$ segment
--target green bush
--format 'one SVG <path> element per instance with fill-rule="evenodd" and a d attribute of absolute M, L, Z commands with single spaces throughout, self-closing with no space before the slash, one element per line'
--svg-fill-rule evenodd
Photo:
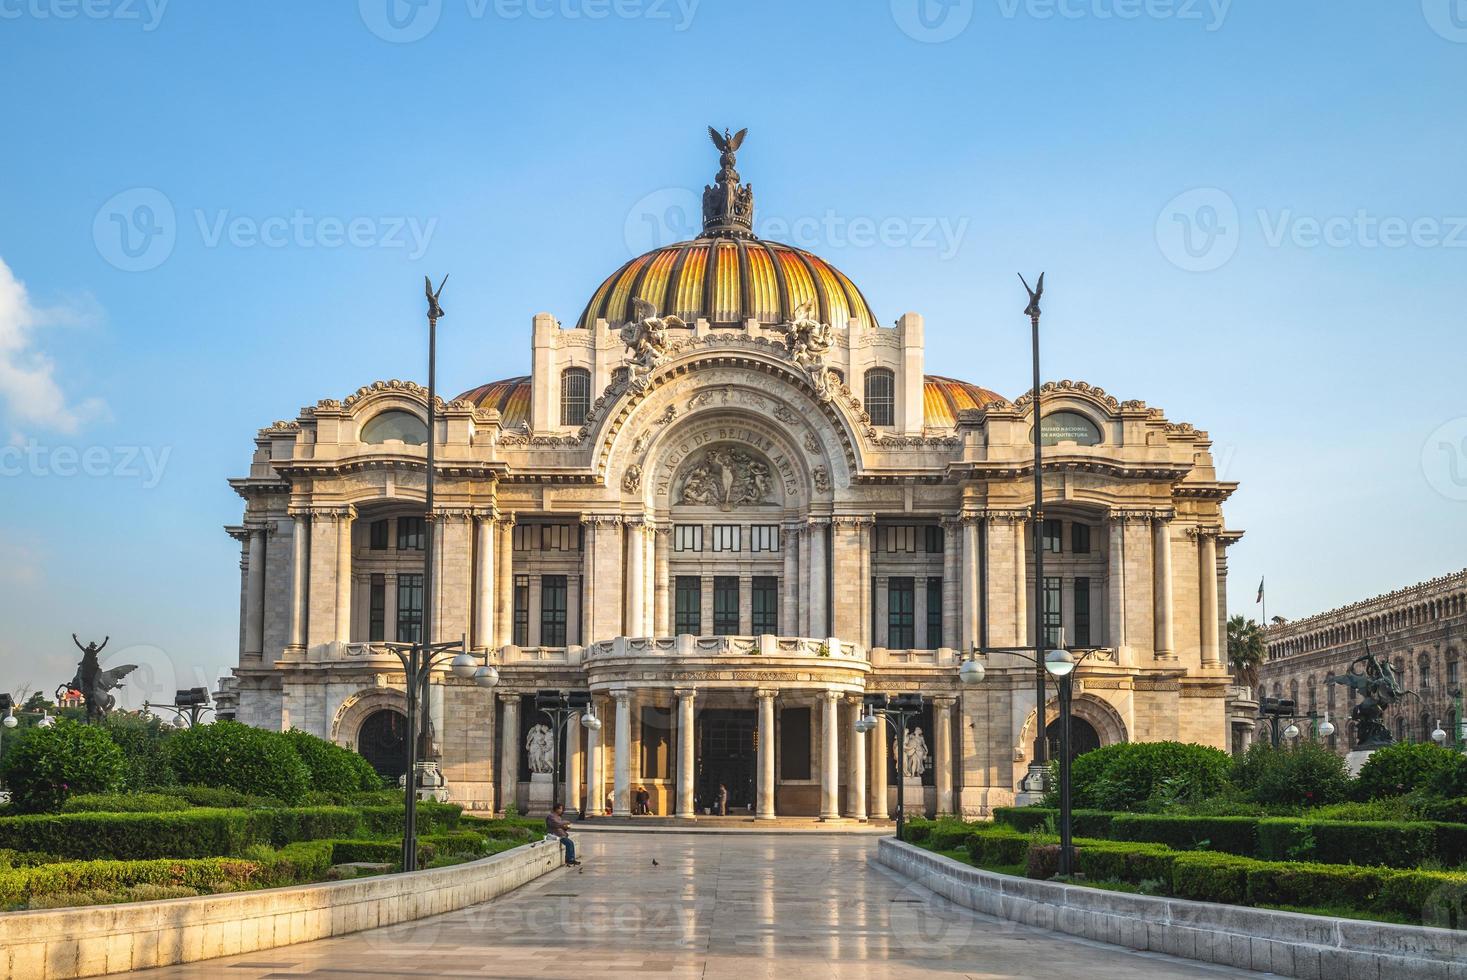
<path fill-rule="evenodd" d="M 935 822 L 925 818 L 917 817 L 904 820 L 904 840 L 910 843 L 919 844 L 927 841 Z"/>
<path fill-rule="evenodd" d="M 1376 799 L 1407 794 L 1419 790 L 1437 786 L 1450 781 L 1463 758 L 1453 750 L 1430 743 L 1396 743 L 1373 751 L 1360 770 L 1356 787 L 1358 795 L 1364 799 Z"/>
<path fill-rule="evenodd" d="M 249 810 L 251 840 L 281 847 L 295 842 L 337 838 L 351 838 L 362 832 L 364 821 L 358 809 L 330 806 Z"/>
<path fill-rule="evenodd" d="M 935 850 L 943 851 L 961 848 L 968 837 L 978 828 L 977 824 L 964 822 L 953 819 L 944 819 L 937 822 L 932 826 L 928 834 L 927 843 Z"/>
<path fill-rule="evenodd" d="M 332 864 L 338 864 L 362 862 L 375 863 L 400 863 L 402 852 L 402 841 L 364 840 L 334 840 L 331 860 Z"/>
<path fill-rule="evenodd" d="M 1400 917 L 1408 922 L 1439 928 L 1467 929 L 1467 874 L 1412 871 L 1394 872 L 1383 881 L 1377 901 L 1377 910 Z"/>
<path fill-rule="evenodd" d="M 71 797 L 62 806 L 60 812 L 65 813 L 87 812 L 94 813 L 141 813 L 178 811 L 190 809 L 188 802 L 177 796 L 153 793 L 93 793 Z"/>
<path fill-rule="evenodd" d="M 1348 796 L 1351 784 L 1343 759 L 1323 746 L 1307 742 L 1288 748 L 1276 749 L 1264 742 L 1257 742 L 1234 767 L 1232 779 L 1255 800 L 1264 805 L 1317 806 L 1342 802 Z"/>
<path fill-rule="evenodd" d="M 1384 868 L 1297 862 L 1273 863 L 1255 862 L 1247 869 L 1247 904 L 1317 908 L 1342 906 L 1362 910 L 1375 908 L 1383 883 L 1394 873 Z"/>
<path fill-rule="evenodd" d="M 1215 795 L 1225 786 L 1233 765 L 1231 757 L 1221 750 L 1196 744 L 1172 742 L 1115 743 L 1079 756 L 1073 762 L 1071 775 L 1072 799 L 1077 807 L 1091 809 L 1132 810 L 1161 800 L 1174 801 L 1200 800 Z"/>
<path fill-rule="evenodd" d="M 15 743 L 0 766 L 0 773 L 12 794 L 12 804 L 19 813 L 55 812 L 73 794 L 112 792 L 122 788 L 126 766 L 123 753 L 100 728 L 63 720 L 50 727 L 33 726 L 14 739 Z"/>
<path fill-rule="evenodd" d="M 178 812 L 148 813 L 74 813 L 55 815 L 28 815 L 0 818 L 0 847 L 52 853 L 75 859 L 113 859 L 200 858 L 235 854 L 252 841 L 248 811 L 196 809 Z"/>
<path fill-rule="evenodd" d="M 179 797 L 192 806 L 214 808 L 280 807 L 285 805 L 283 801 L 273 797 L 255 795 L 224 787 L 185 785 L 172 787 L 163 787 L 156 789 L 159 794 Z"/>
<path fill-rule="evenodd" d="M 356 753 L 298 729 L 292 729 L 284 734 L 310 772 L 310 788 L 319 792 L 344 794 L 382 790 L 382 780 L 367 761 Z"/>
<path fill-rule="evenodd" d="M 260 884 L 276 886 L 315 881 L 325 877 L 333 862 L 334 842 L 327 840 L 297 842 L 289 844 L 261 863 Z"/>
<path fill-rule="evenodd" d="M 1028 832 L 1036 829 L 1045 830 L 1057 826 L 1059 818 L 1059 809 L 1050 807 L 1028 806 L 1030 807 L 993 807 L 993 819 L 996 824 L 1005 825 L 1019 831 Z"/>
<path fill-rule="evenodd" d="M 1306 861 L 1330 864 L 1415 868 L 1436 854 L 1437 825 L 1423 822 L 1373 822 L 1316 820 L 1297 818 L 1268 818 L 1258 822 L 1258 858 L 1271 861 Z"/>
<path fill-rule="evenodd" d="M 177 778 L 167 759 L 165 744 L 172 732 L 159 718 L 117 713 L 107 716 L 104 729 L 109 737 L 122 751 L 125 761 L 123 788 L 130 792 L 174 785 Z"/>
<path fill-rule="evenodd" d="M 1192 852 L 1177 854 L 1172 863 L 1172 894 L 1181 898 L 1229 904 L 1246 904 L 1248 870 L 1259 862 L 1250 859 L 1221 853 Z"/>
<path fill-rule="evenodd" d="M 1179 850 L 1210 850 L 1251 857 L 1257 853 L 1257 819 L 1250 817 L 1201 817 L 1140 814 L 1116 814 L 1111 821 L 1107 837 L 1116 840 L 1161 843 Z"/>
<path fill-rule="evenodd" d="M 262 869 L 256 862 L 222 858 L 192 860 L 84 861 L 50 864 L 29 868 L 0 870 L 0 904 L 11 905 L 47 895 L 94 890 L 116 892 L 128 887 L 142 884 L 180 886 L 201 890 L 214 890 L 222 886 L 247 887 L 257 881 Z"/>
<path fill-rule="evenodd" d="M 1424 819 L 1456 823 L 1467 823 L 1467 796 L 1453 798 L 1426 800 L 1420 805 L 1420 816 Z"/>
<path fill-rule="evenodd" d="M 243 793 L 258 793 L 275 797 L 289 804 L 297 803 L 310 788 L 310 773 L 288 738 L 282 733 L 266 731 L 232 721 L 221 721 L 175 732 L 166 744 L 168 760 L 182 783 L 233 789 Z"/>
<path fill-rule="evenodd" d="M 356 807 L 356 811 L 361 815 L 366 833 L 385 836 L 401 835 L 404 821 L 404 806 L 400 803 L 393 805 Z M 417 820 L 417 831 L 420 835 L 456 829 L 463 809 L 456 805 L 422 801 L 416 808 Z M 543 821 L 538 824 L 543 827 Z"/>
<path fill-rule="evenodd" d="M 969 835 L 965 844 L 970 859 L 974 864 L 987 867 L 1021 865 L 1027 863 L 1027 854 L 1033 840 L 1029 835 L 1019 833 L 1007 828 L 999 827 L 975 832 Z M 1046 838 L 1045 843 L 1051 842 Z"/>
<path fill-rule="evenodd" d="M 1165 889 L 1171 889 L 1173 863 L 1178 854 L 1175 850 L 1159 844 L 1130 843 L 1118 844 L 1111 841 L 1086 841 L 1081 843 L 1076 852 L 1076 867 L 1088 879 L 1098 881 L 1119 881 L 1137 884 L 1150 881 L 1161 882 Z"/>
<path fill-rule="evenodd" d="M 1467 755 L 1458 754 L 1452 766 L 1443 765 L 1441 769 L 1435 771 L 1430 784 L 1424 789 L 1433 799 L 1456 799 L 1462 802 L 1463 807 L 1467 807 Z"/>

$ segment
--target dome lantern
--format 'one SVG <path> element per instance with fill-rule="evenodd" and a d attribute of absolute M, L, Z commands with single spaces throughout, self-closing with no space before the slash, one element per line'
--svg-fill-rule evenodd
<path fill-rule="evenodd" d="M 705 186 L 703 197 L 703 232 L 700 238 L 756 238 L 753 232 L 753 186 L 740 183 L 740 176 L 736 168 L 736 153 L 748 133 L 747 127 L 732 136 L 726 128 L 722 135 L 711 125 L 708 131 L 715 146 L 720 152 L 720 169 L 712 186 Z"/>

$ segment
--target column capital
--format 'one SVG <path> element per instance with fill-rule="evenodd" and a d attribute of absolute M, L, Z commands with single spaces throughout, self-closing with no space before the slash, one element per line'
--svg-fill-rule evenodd
<path fill-rule="evenodd" d="M 318 519 L 337 521 L 344 520 L 353 520 L 356 516 L 356 510 L 354 505 L 311 505 L 306 509 L 311 517 Z"/>
<path fill-rule="evenodd" d="M 674 688 L 674 696 L 680 700 L 691 700 L 695 698 L 697 693 L 697 688 Z"/>
<path fill-rule="evenodd" d="M 632 692 L 627 688 L 612 689 L 608 693 L 613 699 L 619 703 L 624 703 L 630 700 Z"/>
<path fill-rule="evenodd" d="M 754 691 L 757 700 L 773 700 L 778 697 L 780 692 L 776 689 L 771 689 L 761 688 Z"/>
<path fill-rule="evenodd" d="M 495 694 L 499 701 L 506 704 L 511 703 L 518 705 L 522 697 L 522 693 L 517 691 L 500 691 Z"/>
<path fill-rule="evenodd" d="M 618 527 L 622 525 L 624 520 L 621 515 L 597 514 L 583 514 L 580 519 L 581 524 L 591 528 L 608 527 Z"/>
<path fill-rule="evenodd" d="M 1221 535 L 1222 531 L 1221 527 L 1208 525 L 1194 525 L 1187 528 L 1186 534 L 1190 537 L 1200 541 L 1207 539 L 1216 539 Z"/>
<path fill-rule="evenodd" d="M 950 709 L 955 706 L 958 699 L 956 695 L 946 694 L 938 694 L 931 696 L 934 706 Z"/>
<path fill-rule="evenodd" d="M 830 702 L 838 702 L 846 696 L 845 692 L 834 690 L 821 690 L 818 695 L 820 700 Z"/>
<path fill-rule="evenodd" d="M 499 512 L 496 514 L 495 521 L 501 528 L 509 528 L 515 526 L 517 516 L 515 512 L 510 511 L 508 512 Z"/>
<path fill-rule="evenodd" d="M 980 508 L 964 515 L 964 522 L 972 521 L 976 522 L 989 521 L 1018 524 L 1027 521 L 1030 517 L 1030 508 Z"/>

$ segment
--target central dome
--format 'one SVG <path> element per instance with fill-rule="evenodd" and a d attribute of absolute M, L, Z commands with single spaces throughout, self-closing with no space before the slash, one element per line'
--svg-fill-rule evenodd
<path fill-rule="evenodd" d="M 698 239 L 658 248 L 626 263 L 600 285 L 580 317 L 578 328 L 591 328 L 599 318 L 615 327 L 633 318 L 633 302 L 641 299 L 654 306 L 657 316 L 678 316 L 690 324 L 701 318 L 715 326 L 736 327 L 753 320 L 770 327 L 794 321 L 794 312 L 806 302 L 815 306 L 819 321 L 843 329 L 854 319 L 860 327 L 873 328 L 878 324 L 862 294 L 846 276 L 819 257 L 798 248 L 759 240 L 753 233 L 753 188 L 740 182 L 735 155 L 748 131 L 721 134 L 709 127 L 711 139 L 720 152 L 720 170 L 703 195 L 703 233 Z"/>
<path fill-rule="evenodd" d="M 768 326 L 791 322 L 795 310 L 807 301 L 817 305 L 819 321 L 844 329 L 853 318 L 863 327 L 872 328 L 878 324 L 860 290 L 844 274 L 814 254 L 793 247 L 749 238 L 707 237 L 655 249 L 626 263 L 600 285 L 581 316 L 577 327 L 590 328 L 601 318 L 615 326 L 632 318 L 632 299 L 640 298 L 650 302 L 661 316 L 675 315 L 691 323 L 702 318 L 717 326 L 741 326 L 750 318 Z"/>

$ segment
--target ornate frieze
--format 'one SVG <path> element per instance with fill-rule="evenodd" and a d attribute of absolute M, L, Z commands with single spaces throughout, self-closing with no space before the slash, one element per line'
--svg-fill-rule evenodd
<path fill-rule="evenodd" d="M 768 464 L 751 454 L 729 446 L 722 446 L 708 450 L 682 478 L 675 502 L 686 505 L 716 506 L 725 512 L 742 506 L 769 503 L 774 481 Z"/>

